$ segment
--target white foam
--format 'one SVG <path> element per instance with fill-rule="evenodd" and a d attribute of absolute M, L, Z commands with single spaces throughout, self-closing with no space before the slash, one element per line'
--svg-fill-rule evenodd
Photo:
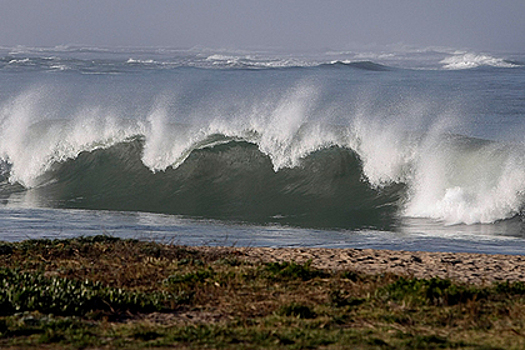
<path fill-rule="evenodd" d="M 72 68 L 66 65 L 53 65 L 49 67 L 50 69 L 55 70 L 62 71 L 69 70 Z"/>
<path fill-rule="evenodd" d="M 406 204 L 405 215 L 412 217 L 423 217 L 432 218 L 450 224 L 461 224 L 492 223 L 498 220 L 509 218 L 519 213 L 523 199 L 523 191 L 525 187 L 525 174 L 522 169 L 525 164 L 522 148 L 506 148 L 500 145 L 494 144 L 479 146 L 470 149 L 456 145 L 452 140 L 430 143 L 421 149 L 421 154 L 416 165 L 413 179 L 409 182 L 410 190 L 410 197 Z"/>
<path fill-rule="evenodd" d="M 26 64 L 31 62 L 32 61 L 28 58 L 23 58 L 25 59 L 12 59 L 7 63 L 11 65 L 22 64 Z"/>
<path fill-rule="evenodd" d="M 211 61 L 229 61 L 238 59 L 238 57 L 226 55 L 218 54 L 214 54 L 207 57 L 206 60 Z"/>
<path fill-rule="evenodd" d="M 518 65 L 508 62 L 501 58 L 493 57 L 489 55 L 469 53 L 461 53 L 448 57 L 447 57 L 440 61 L 444 69 L 457 70 L 466 69 L 470 69 L 482 66 L 490 66 L 504 68 L 511 68 L 518 67 Z"/>
<path fill-rule="evenodd" d="M 155 64 L 156 62 L 152 59 L 143 60 L 130 58 L 125 62 L 128 64 Z"/>

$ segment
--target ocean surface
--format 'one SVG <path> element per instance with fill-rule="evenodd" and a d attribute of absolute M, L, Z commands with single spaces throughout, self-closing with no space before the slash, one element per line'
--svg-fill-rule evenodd
<path fill-rule="evenodd" d="M 525 254 L 525 53 L 468 51 L 442 48 L 417 49 L 405 47 L 371 51 L 329 51 L 301 53 L 279 53 L 268 50 L 242 50 L 146 48 L 103 48 L 64 46 L 52 48 L 0 47 L 0 240 L 15 241 L 31 238 L 59 238 L 100 234 L 184 244 L 263 246 L 339 247 Z"/>

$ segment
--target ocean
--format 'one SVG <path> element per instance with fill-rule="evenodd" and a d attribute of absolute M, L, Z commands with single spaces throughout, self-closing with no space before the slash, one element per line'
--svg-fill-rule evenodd
<path fill-rule="evenodd" d="M 74 46 L 48 48 L 0 47 L 0 240 L 17 241 L 25 239 L 62 238 L 100 234 L 192 245 L 359 248 L 525 254 L 525 53 L 499 52 L 482 53 L 465 50 L 402 47 L 372 51 L 335 51 L 283 53 L 266 50 L 139 48 L 101 48 Z"/>

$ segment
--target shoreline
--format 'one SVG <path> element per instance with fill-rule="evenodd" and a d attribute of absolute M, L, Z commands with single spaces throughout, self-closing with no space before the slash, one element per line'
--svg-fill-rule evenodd
<path fill-rule="evenodd" d="M 333 271 L 349 270 L 370 275 L 389 273 L 408 276 L 422 279 L 436 277 L 450 279 L 458 282 L 479 285 L 508 281 L 512 282 L 519 281 L 525 282 L 525 256 L 494 254 L 411 251 L 340 248 L 275 248 L 253 247 L 227 247 L 187 246 L 188 249 L 204 252 L 227 252 L 251 262 L 287 262 L 294 261 L 300 265 L 311 259 L 311 266 L 318 269 Z"/>
<path fill-rule="evenodd" d="M 488 285 L 494 282 L 525 282 L 525 255 L 452 252 L 407 251 L 402 250 L 346 248 L 280 247 L 276 248 L 264 247 L 189 245 L 173 243 L 164 243 L 139 239 L 139 241 L 149 242 L 165 246 L 182 247 L 188 250 L 213 256 L 225 254 L 230 254 L 241 260 L 252 263 L 294 262 L 298 264 L 304 264 L 311 260 L 311 267 L 316 269 L 337 272 L 346 270 L 368 275 L 391 274 L 421 279 L 428 279 L 434 277 L 451 280 L 455 282 L 477 285 Z M 3 247 L 18 243 L 0 241 L 0 256 L 4 254 Z"/>

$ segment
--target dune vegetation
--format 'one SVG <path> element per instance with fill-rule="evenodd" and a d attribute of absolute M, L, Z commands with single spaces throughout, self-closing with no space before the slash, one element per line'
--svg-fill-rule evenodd
<path fill-rule="evenodd" d="M 326 271 L 313 268 L 310 263 L 298 264 L 293 261 L 268 263 L 248 261 L 236 250 L 203 249 L 135 240 L 125 240 L 107 236 L 96 236 L 62 240 L 31 240 L 14 243 L 0 242 L 0 347 L 9 349 L 42 348 L 57 349 L 148 348 L 267 349 L 525 349 L 525 284 L 521 282 L 500 282 L 487 285 L 468 285 L 441 278 L 419 279 L 393 274 L 364 275 L 353 271 Z"/>

